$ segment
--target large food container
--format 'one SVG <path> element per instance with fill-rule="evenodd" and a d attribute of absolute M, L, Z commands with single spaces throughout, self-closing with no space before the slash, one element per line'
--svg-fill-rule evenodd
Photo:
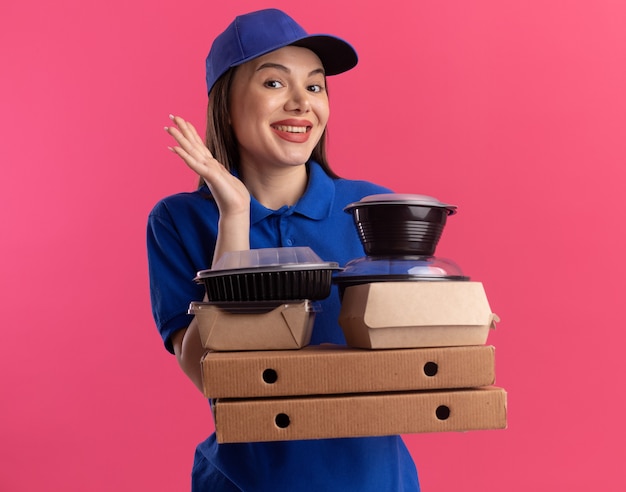
<path fill-rule="evenodd" d="M 339 322 L 349 346 L 376 349 L 433 347 L 479 345 L 485 344 L 490 330 L 499 319 L 491 310 L 483 286 L 480 282 L 464 281 L 448 281 L 444 282 L 381 282 L 357 285 L 346 288 L 343 298 Z"/>
<path fill-rule="evenodd" d="M 204 284 L 210 302 L 247 302 L 309 300 L 320 300 L 329 296 L 332 283 L 332 272 L 340 269 L 336 262 L 325 262 L 308 247 L 267 248 L 230 252 L 224 254 L 212 269 L 198 272 L 195 281 Z"/>

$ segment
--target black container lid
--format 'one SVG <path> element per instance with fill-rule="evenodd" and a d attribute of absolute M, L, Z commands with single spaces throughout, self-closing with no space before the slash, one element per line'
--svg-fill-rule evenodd
<path fill-rule="evenodd" d="M 389 193 L 385 194 L 378 194 L 366 196 L 358 202 L 351 203 L 344 208 L 345 212 L 351 213 L 352 209 L 358 207 L 388 205 L 415 205 L 436 208 L 445 208 L 449 216 L 456 213 L 457 206 L 444 203 L 433 197 L 425 195 L 415 194 L 402 194 Z"/>

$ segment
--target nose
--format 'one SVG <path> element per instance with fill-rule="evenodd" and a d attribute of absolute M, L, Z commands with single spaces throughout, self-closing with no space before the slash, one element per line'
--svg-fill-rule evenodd
<path fill-rule="evenodd" d="M 292 88 L 289 94 L 289 97 L 285 105 L 285 110 L 290 112 L 294 112 L 299 114 L 308 112 L 311 108 L 308 91 L 303 88 Z"/>

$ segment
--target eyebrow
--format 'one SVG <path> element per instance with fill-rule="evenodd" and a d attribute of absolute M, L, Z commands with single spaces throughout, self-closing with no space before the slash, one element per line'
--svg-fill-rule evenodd
<path fill-rule="evenodd" d="M 266 62 L 259 66 L 256 71 L 260 71 L 267 68 L 274 68 L 282 71 L 286 73 L 291 73 L 291 70 L 287 67 L 283 65 L 276 63 Z M 325 72 L 323 68 L 318 68 L 308 73 L 309 77 L 314 75 L 319 74 L 325 75 Z"/>

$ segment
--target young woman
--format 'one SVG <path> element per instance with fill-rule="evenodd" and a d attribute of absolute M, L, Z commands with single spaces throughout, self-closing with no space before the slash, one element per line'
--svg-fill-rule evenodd
<path fill-rule="evenodd" d="M 209 268 L 224 252 L 266 247 L 309 246 L 324 260 L 344 263 L 364 254 L 351 218 L 342 208 L 367 195 L 390 191 L 368 182 L 340 179 L 330 170 L 325 153 L 325 133 L 330 111 L 325 78 L 353 68 L 357 62 L 356 53 L 347 42 L 329 35 L 309 35 L 292 19 L 281 11 L 269 9 L 238 16 L 214 42 L 206 61 L 209 98 L 206 142 L 201 139 L 192 125 L 179 116 L 171 116 L 172 124 L 165 129 L 176 141 L 171 150 L 201 177 L 198 191 L 173 195 L 159 202 L 148 217 L 148 252 L 153 313 L 166 348 L 175 354 L 182 369 L 201 391 L 200 359 L 203 353 L 196 322 L 187 312 L 190 301 L 203 299 L 204 288 L 191 281 L 198 271 Z M 198 446 L 192 473 L 192 491 L 373 491 L 419 491 L 414 463 L 399 436 L 217 445 L 214 434 Z M 316 317 L 311 343 L 346 343 L 337 321 L 340 308 L 338 295 L 334 290 Z"/>

